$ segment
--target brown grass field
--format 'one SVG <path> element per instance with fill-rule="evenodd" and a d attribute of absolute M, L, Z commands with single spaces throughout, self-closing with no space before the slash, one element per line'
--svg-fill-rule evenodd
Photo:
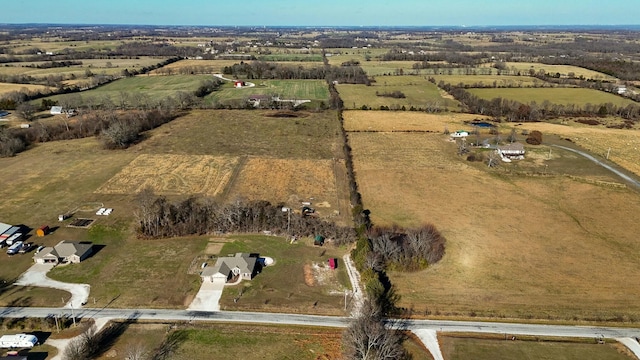
<path fill-rule="evenodd" d="M 24 84 L 4 83 L 0 83 L 0 95 L 6 93 L 14 91 L 25 92 L 33 91 L 37 91 L 48 92 L 51 88 L 41 85 Z"/>
<path fill-rule="evenodd" d="M 489 118 L 480 115 L 457 113 L 450 113 L 442 115 L 438 114 L 430 114 L 419 112 L 396 112 L 364 111 L 343 111 L 343 117 L 345 130 L 349 132 L 372 131 L 392 132 L 395 131 L 417 131 L 438 132 L 443 133 L 446 127 L 452 132 L 460 128 L 465 128 L 464 121 L 471 121 L 475 119 L 485 120 Z"/>
<path fill-rule="evenodd" d="M 216 196 L 224 190 L 238 162 L 238 158 L 215 157 L 207 155 L 192 155 L 144 154 L 139 156 L 106 183 L 96 190 L 97 193 L 108 194 L 135 194 L 149 186 L 156 194 L 171 195 L 181 195 L 204 194 L 208 196 Z"/>
<path fill-rule="evenodd" d="M 248 159 L 235 179 L 228 195 L 228 199 L 243 198 L 254 200 L 267 200 L 275 204 L 281 202 L 293 208 L 299 207 L 301 201 L 311 201 L 320 216 L 327 216 L 333 214 L 333 211 L 348 211 L 348 208 L 340 208 L 341 200 L 338 198 L 335 165 L 334 160 L 302 160 L 255 158 Z M 344 167 L 344 163 L 337 165 Z"/>
<path fill-rule="evenodd" d="M 580 178 L 616 182 L 616 178 L 587 161 L 569 153 L 554 150 L 554 157 L 548 161 L 542 156 L 531 156 L 531 161 L 549 165 L 555 176 L 537 177 L 508 174 L 526 163 L 497 171 L 487 171 L 486 165 L 469 163 L 455 155 L 457 149 L 440 134 L 394 133 L 350 133 L 357 177 L 365 208 L 372 210 L 373 224 L 415 226 L 428 221 L 435 224 L 448 239 L 447 253 L 442 261 L 426 270 L 415 273 L 390 273 L 391 279 L 402 296 L 401 305 L 415 310 L 417 314 L 596 320 L 613 319 L 638 321 L 640 310 L 634 299 L 640 294 L 640 257 L 635 250 L 635 235 L 640 228 L 628 215 L 640 211 L 640 198 L 637 192 L 625 188 L 602 186 L 561 176 L 563 172 L 573 173 Z"/>

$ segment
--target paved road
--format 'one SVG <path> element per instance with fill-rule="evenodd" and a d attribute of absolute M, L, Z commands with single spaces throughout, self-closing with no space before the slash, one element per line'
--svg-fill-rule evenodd
<path fill-rule="evenodd" d="M 342 328 L 348 326 L 349 318 L 345 317 L 247 312 L 231 312 L 227 311 L 213 312 L 158 309 L 97 309 L 86 308 L 74 310 L 75 316 L 83 318 L 102 318 L 171 321 L 208 321 L 300 325 L 335 327 Z M 603 336 L 611 339 L 640 337 L 640 328 L 603 327 L 595 326 L 573 326 L 483 322 L 432 320 L 408 320 L 397 326 L 403 326 L 410 330 L 427 329 L 445 332 L 491 333 L 496 334 L 570 337 L 593 338 Z M 71 315 L 71 309 L 53 308 L 15 308 L 0 308 L 0 317 L 8 318 L 31 317 L 39 318 L 56 315 Z"/>

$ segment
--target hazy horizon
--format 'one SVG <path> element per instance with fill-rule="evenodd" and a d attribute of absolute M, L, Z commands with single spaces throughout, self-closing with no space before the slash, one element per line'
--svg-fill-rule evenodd
<path fill-rule="evenodd" d="M 342 27 L 346 26 L 381 27 L 431 27 L 544 26 L 635 26 L 640 24 L 635 16 L 640 9 L 640 3 L 633 4 L 620 0 L 611 0 L 604 4 L 595 0 L 544 0 L 530 1 L 488 0 L 481 2 L 470 0 L 436 0 L 428 2 L 417 0 L 370 0 L 365 4 L 351 0 L 327 0 L 321 3 L 287 0 L 273 0 L 269 2 L 258 0 L 245 0 L 239 5 L 228 2 L 197 0 L 184 0 L 180 2 L 165 0 L 112 0 L 107 4 L 77 0 L 60 0 L 56 2 L 40 0 L 33 0 L 29 2 L 14 2 L 5 4 L 0 23 L 7 24 L 129 25 L 183 26 L 279 26 Z"/>

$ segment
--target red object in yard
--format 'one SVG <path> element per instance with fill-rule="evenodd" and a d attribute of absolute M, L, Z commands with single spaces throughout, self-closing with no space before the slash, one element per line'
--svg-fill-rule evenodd
<path fill-rule="evenodd" d="M 38 237 L 42 237 L 46 236 L 49 232 L 50 229 L 49 228 L 47 225 L 44 225 L 37 229 L 36 234 Z"/>
<path fill-rule="evenodd" d="M 330 269 L 332 269 L 332 270 L 337 268 L 337 259 L 335 258 L 331 258 L 328 260 Z"/>

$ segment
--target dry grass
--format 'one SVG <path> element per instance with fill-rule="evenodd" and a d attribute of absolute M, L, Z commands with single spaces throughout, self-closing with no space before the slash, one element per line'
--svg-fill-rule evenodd
<path fill-rule="evenodd" d="M 333 210 L 345 210 L 338 208 L 338 199 L 336 177 L 334 170 L 334 160 L 303 160 L 256 158 L 249 158 L 234 182 L 229 194 L 230 199 L 241 197 L 253 200 L 267 200 L 273 203 L 285 203 L 293 208 L 299 208 L 301 201 L 311 201 L 317 209 L 318 213 L 324 216 L 331 214 Z M 324 205 L 320 208 L 318 204 Z"/>
<path fill-rule="evenodd" d="M 470 121 L 476 119 L 485 120 L 489 118 L 479 115 L 458 113 L 438 114 L 430 114 L 419 112 L 397 112 L 375 111 L 345 111 L 343 114 L 345 131 L 379 131 L 383 132 L 402 131 L 412 131 L 443 132 L 446 127 L 453 132 L 459 127 L 463 125 L 464 121 Z"/>
<path fill-rule="evenodd" d="M 108 194 L 135 194 L 149 186 L 155 193 L 166 195 L 205 194 L 209 196 L 216 196 L 224 190 L 238 162 L 238 158 L 218 157 L 203 155 L 160 155 L 144 154 L 139 156 L 103 185 L 97 189 L 95 193 Z"/>
<path fill-rule="evenodd" d="M 609 129 L 602 126 L 592 126 L 584 125 L 568 121 L 568 125 L 553 124 L 545 123 L 535 123 L 522 125 L 528 129 L 541 131 L 543 134 L 555 134 L 570 139 L 577 144 L 593 153 L 605 157 L 609 148 L 611 149 L 609 159 L 637 175 L 640 175 L 640 138 L 638 137 L 639 131 L 636 129 Z"/>
<path fill-rule="evenodd" d="M 14 91 L 27 92 L 31 91 L 35 91 L 48 92 L 51 88 L 41 85 L 24 84 L 4 83 L 0 83 L 0 94 L 2 94 Z"/>
<path fill-rule="evenodd" d="M 514 68 L 522 72 L 527 73 L 531 69 L 537 72 L 541 69 L 548 73 L 553 74 L 560 73 L 561 75 L 566 77 L 570 73 L 574 73 L 575 77 L 583 76 L 588 79 L 615 80 L 615 78 L 606 74 L 591 70 L 575 66 L 567 65 L 548 65 L 540 63 L 516 62 L 507 62 L 506 64 L 509 69 Z"/>
<path fill-rule="evenodd" d="M 502 175 L 486 172 L 486 166 L 470 164 L 455 155 L 455 145 L 444 141 L 444 135 L 426 134 L 352 133 L 350 138 L 358 181 L 365 208 L 371 209 L 374 224 L 418 225 L 424 222 L 434 223 L 448 239 L 447 253 L 441 263 L 418 273 L 390 273 L 391 278 L 402 296 L 401 306 L 414 307 L 418 314 L 427 310 L 441 314 L 583 319 L 629 318 L 638 319 L 640 307 L 634 300 L 640 295 L 640 257 L 636 250 L 636 238 L 640 225 L 628 216 L 640 211 L 640 198 L 637 193 L 626 189 L 613 189 L 576 181 L 563 177 L 523 177 Z"/>

